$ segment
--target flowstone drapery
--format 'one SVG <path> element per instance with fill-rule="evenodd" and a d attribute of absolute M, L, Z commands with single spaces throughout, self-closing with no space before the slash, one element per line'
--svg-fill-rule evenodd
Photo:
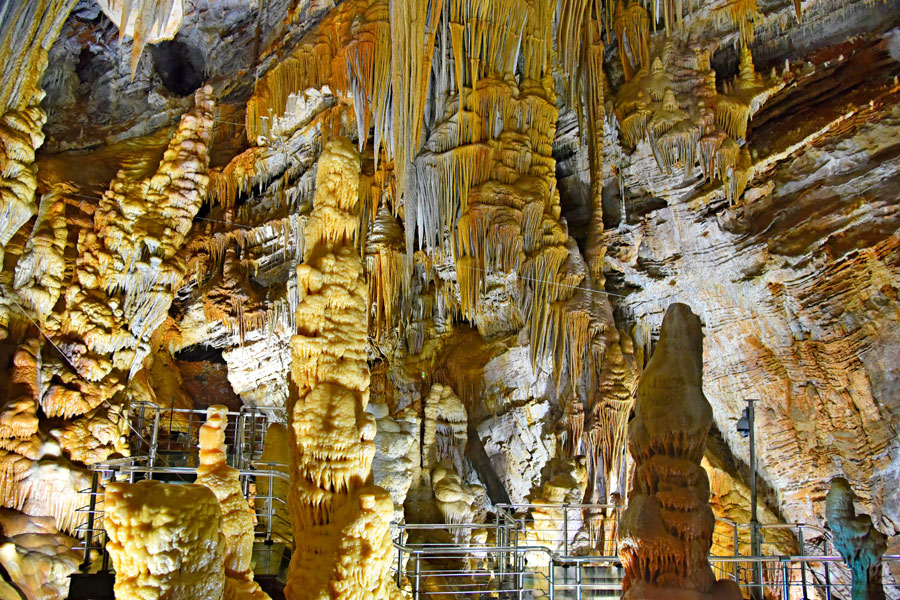
<path fill-rule="evenodd" d="M 622 599 L 627 600 L 714 600 L 740 598 L 740 591 L 732 581 L 716 581 L 708 562 L 715 517 L 709 505 L 709 479 L 700 465 L 712 419 L 712 410 L 702 391 L 702 336 L 700 320 L 686 305 L 677 303 L 669 306 L 663 321 L 659 343 L 644 373 L 639 386 L 634 418 L 629 425 L 629 445 L 636 467 L 630 500 L 619 527 L 620 555 L 625 571 Z"/>

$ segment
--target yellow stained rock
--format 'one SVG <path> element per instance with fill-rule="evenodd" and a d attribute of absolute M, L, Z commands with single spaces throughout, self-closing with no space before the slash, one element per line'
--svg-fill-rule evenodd
<path fill-rule="evenodd" d="M 148 480 L 133 484 L 114 482 L 107 485 L 105 493 L 105 526 L 109 539 L 107 546 L 116 571 L 115 594 L 117 599 L 219 600 L 223 598 L 225 587 L 225 537 L 221 532 L 222 517 L 218 500 L 208 487 L 194 484 L 180 485 Z"/>

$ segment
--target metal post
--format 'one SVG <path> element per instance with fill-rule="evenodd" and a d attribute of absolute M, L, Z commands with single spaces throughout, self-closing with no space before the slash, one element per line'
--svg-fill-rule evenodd
<path fill-rule="evenodd" d="M 252 461 L 256 439 L 256 417 L 257 411 L 255 405 L 251 409 L 251 426 L 250 424 L 251 435 L 249 447 L 249 452 L 250 458 Z"/>
<path fill-rule="evenodd" d="M 397 584 L 399 588 L 402 584 L 402 548 L 398 547 L 397 552 Z M 401 545 L 398 542 L 398 546 Z"/>
<path fill-rule="evenodd" d="M 514 579 L 513 577 L 514 584 L 518 592 L 519 598 L 521 598 L 521 571 L 519 563 L 520 563 L 520 554 L 518 550 L 519 540 L 518 524 L 517 522 L 514 534 L 514 547 L 515 549 L 513 557 Z"/>
<path fill-rule="evenodd" d="M 244 421 L 243 408 L 239 412 L 236 423 L 235 432 L 235 445 L 236 465 L 240 468 L 244 468 L 243 455 L 244 433 Z M 252 465 L 252 455 L 247 461 L 246 468 L 250 469 Z"/>
<path fill-rule="evenodd" d="M 185 453 L 189 453 L 191 449 L 192 441 L 193 441 L 192 432 L 193 410 L 188 412 L 189 416 L 188 430 L 186 444 L 186 448 L 184 449 Z"/>
<path fill-rule="evenodd" d="M 158 409 L 155 412 L 153 430 L 151 441 L 151 446 L 149 454 L 149 463 L 150 471 L 148 474 L 148 479 L 152 479 L 152 470 L 154 466 L 157 453 L 157 449 L 159 432 L 159 419 L 160 413 Z"/>
<path fill-rule="evenodd" d="M 85 538 L 85 544 L 83 556 L 83 561 L 79 568 L 86 573 L 90 569 L 91 559 L 90 552 L 93 539 L 94 515 L 96 507 L 96 498 L 98 487 L 98 481 L 99 479 L 97 471 L 92 471 L 90 499 L 89 502 L 89 508 Z"/>
<path fill-rule="evenodd" d="M 266 499 L 267 505 L 267 517 L 266 540 L 268 542 L 270 541 L 272 532 L 274 511 L 273 506 L 274 484 L 274 478 L 270 473 L 269 478 L 269 492 Z"/>
<path fill-rule="evenodd" d="M 145 404 L 141 402 L 138 417 L 138 421 L 136 430 L 138 437 L 137 443 L 139 447 L 135 454 L 140 455 L 140 446 L 143 439 L 144 414 L 145 412 Z"/>
<path fill-rule="evenodd" d="M 790 579 L 789 562 L 783 561 L 782 565 L 783 577 L 783 599 L 788 600 L 790 597 Z"/>
<path fill-rule="evenodd" d="M 826 600 L 831 600 L 831 583 L 830 579 L 829 562 L 824 560 L 825 591 Z M 826 543 L 826 555 L 827 553 L 827 541 Z"/>
<path fill-rule="evenodd" d="M 499 580 L 500 588 L 502 589 L 504 585 L 505 571 L 506 573 L 505 564 L 506 557 L 504 550 L 499 550 L 497 556 L 499 572 Z M 498 546 L 502 548 L 507 546 L 508 529 L 507 531 L 508 521 L 506 516 L 504 513 L 504 525 L 502 529 L 497 532 L 500 536 L 498 542 Z"/>
<path fill-rule="evenodd" d="M 750 464 L 751 517 L 750 521 L 751 533 L 751 553 L 753 557 L 761 557 L 761 546 L 759 538 L 757 511 L 757 490 L 755 436 L 755 405 L 756 399 L 747 399 L 749 428 Z M 762 598 L 761 590 L 762 584 L 762 564 L 758 561 L 754 561 L 754 582 L 757 593 L 753 598 Z"/>
<path fill-rule="evenodd" d="M 805 561 L 800 561 L 801 569 L 801 582 L 803 599 L 807 600 L 807 579 L 805 565 Z M 800 552 L 802 556 L 806 555 L 804 548 L 804 540 L 803 536 L 802 525 L 798 526 L 798 539 L 800 547 Z"/>
<path fill-rule="evenodd" d="M 733 540 L 734 556 L 737 557 L 740 555 L 739 538 L 739 531 L 736 523 L 732 523 L 733 531 Z M 732 562 L 732 571 L 734 579 L 737 583 L 740 583 L 739 578 L 739 565 L 738 561 Z"/>
<path fill-rule="evenodd" d="M 576 574 L 576 596 L 577 600 L 582 600 L 583 595 L 582 586 L 582 564 L 583 563 L 579 562 L 575 564 L 577 569 Z"/>
<path fill-rule="evenodd" d="M 564 502 L 563 507 L 564 514 L 563 515 L 563 535 L 564 555 L 567 556 L 569 555 L 568 548 L 568 504 Z"/>
<path fill-rule="evenodd" d="M 554 600 L 555 596 L 555 576 L 556 562 L 555 557 L 551 555 L 550 561 L 549 574 L 549 579 L 548 592 L 549 600 Z"/>
<path fill-rule="evenodd" d="M 414 586 L 414 599 L 419 600 L 420 596 L 420 564 L 419 555 L 415 553 L 415 563 L 414 567 L 415 571 Z"/>

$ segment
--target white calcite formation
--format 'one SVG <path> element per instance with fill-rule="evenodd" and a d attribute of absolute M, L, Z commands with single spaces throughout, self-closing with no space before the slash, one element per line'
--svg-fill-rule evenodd
<path fill-rule="evenodd" d="M 106 547 L 116 572 L 115 595 L 118 600 L 167 599 L 172 600 L 222 600 L 225 592 L 225 565 L 226 537 L 222 532 L 222 520 L 219 502 L 209 487 L 194 484 L 182 485 L 148 480 L 133 484 L 113 482 L 106 486 L 104 505 L 104 523 L 109 540 Z"/>
<path fill-rule="evenodd" d="M 464 462 L 467 437 L 467 412 L 463 403 L 450 387 L 435 383 L 426 398 L 424 413 L 425 417 L 422 444 L 422 459 L 424 469 L 430 470 L 446 459 L 460 474 L 465 472 Z"/>
<path fill-rule="evenodd" d="M 298 302 L 296 316 L 298 332 L 292 339 L 292 391 L 291 424 L 295 446 L 292 450 L 290 504 L 295 546 L 289 569 L 285 595 L 294 599 L 357 598 L 383 599 L 400 596 L 389 572 L 393 552 L 388 524 L 394 510 L 388 492 L 370 484 L 376 420 L 365 409 L 369 399 L 369 372 L 366 360 L 366 288 L 361 259 L 353 244 L 358 222 L 354 210 L 358 198 L 359 160 L 357 152 L 346 139 L 329 142 L 319 160 L 313 211 L 307 224 L 304 263 L 297 267 Z"/>
<path fill-rule="evenodd" d="M 386 596 L 381 565 L 390 502 L 371 480 L 391 494 L 395 520 L 478 519 L 480 507 L 464 488 L 478 479 L 497 501 L 605 500 L 629 486 L 624 447 L 637 382 L 668 304 L 687 299 L 706 325 L 704 380 L 722 445 L 708 454 L 715 515 L 747 522 L 749 498 L 742 466 L 748 446 L 732 427 L 746 397 L 758 397 L 759 475 L 767 492 L 762 521 L 824 523 L 828 481 L 845 475 L 859 495 L 859 506 L 896 545 L 900 526 L 897 373 L 898 256 L 899 0 L 837 0 L 674 2 L 547 0 L 374 0 L 316 1 L 30 0 L 5 2 L 0 14 L 0 359 L 0 484 L 4 505 L 50 518 L 65 533 L 82 518 L 77 490 L 90 486 L 83 465 L 128 452 L 127 404 L 142 400 L 189 407 L 172 353 L 212 360 L 245 403 L 290 409 L 289 434 L 272 454 L 292 463 L 290 490 L 267 488 L 290 500 L 300 541 L 293 588 L 298 596 Z M 690 521 L 647 540 L 695 539 L 706 513 L 665 505 L 659 518 Z M 699 502 L 702 480 L 649 494 L 660 503 Z M 533 510 L 533 536 L 549 539 L 558 510 L 546 504 Z M 235 483 L 211 462 L 203 466 L 214 489 Z M 772 552 L 791 554 L 797 545 L 773 534 Z M 369 393 L 367 365 L 388 375 Z M 665 552 L 649 565 L 686 565 Z M 638 473 L 666 471 L 654 455 Z M 328 142 L 348 134 L 353 145 L 335 144 L 316 162 Z M 166 426 L 184 434 L 187 423 L 175 416 Z M 192 389 L 205 391 L 202 366 Z M 585 548 L 582 528 L 569 545 Z"/>
<path fill-rule="evenodd" d="M 709 479 L 700 465 L 712 419 L 712 410 L 702 391 L 702 337 L 700 320 L 685 304 L 673 304 L 668 308 L 661 331 L 659 343 L 643 375 L 638 391 L 634 418 L 629 424 L 629 447 L 635 462 L 635 473 L 629 501 L 619 525 L 619 554 L 624 567 L 623 600 L 661 600 L 676 597 L 688 600 L 712 600 L 741 598 L 736 584 L 717 583 L 708 562 L 715 517 L 709 505 Z"/>
<path fill-rule="evenodd" d="M 483 510 L 486 498 L 484 488 L 478 485 L 468 485 L 463 477 L 457 472 L 455 467 L 449 459 L 445 459 L 433 468 L 430 475 L 435 502 L 444 522 L 449 525 L 456 541 L 461 543 L 468 542 L 472 533 L 470 528 L 455 528 L 451 525 L 459 524 L 482 522 L 484 517 Z"/>
<path fill-rule="evenodd" d="M 393 522 L 401 522 L 404 518 L 403 506 L 412 483 L 414 470 L 419 469 L 418 446 L 419 420 L 410 409 L 395 417 L 390 417 L 388 407 L 382 403 L 370 402 L 366 409 L 376 420 L 377 432 L 373 441 L 376 449 L 372 465 L 373 483 L 389 492 L 394 505 Z"/>
<path fill-rule="evenodd" d="M 565 504 L 580 504 L 583 500 L 587 483 L 587 474 L 583 456 L 551 465 L 553 474 L 543 485 L 539 493 L 529 500 L 533 506 L 530 510 L 531 519 L 525 525 L 525 545 L 539 545 L 561 554 L 576 554 L 580 550 L 593 550 L 593 548 L 576 547 L 575 541 L 579 536 L 583 521 L 580 511 L 561 507 Z M 543 552 L 533 552 L 528 555 L 529 564 L 548 564 L 548 555 Z"/>
<path fill-rule="evenodd" d="M 76 465 L 62 455 L 60 445 L 52 440 L 41 443 L 32 438 L 12 447 L 12 450 L 0 450 L 0 487 L 4 506 L 32 516 L 52 518 L 58 530 L 71 534 L 85 521 L 87 515 L 76 511 L 84 506 L 84 498 L 80 492 L 91 487 L 91 476 L 87 470 Z"/>

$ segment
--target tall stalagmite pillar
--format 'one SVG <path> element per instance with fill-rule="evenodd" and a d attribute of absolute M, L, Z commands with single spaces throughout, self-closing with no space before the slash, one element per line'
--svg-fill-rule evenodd
<path fill-rule="evenodd" d="M 716 581 L 708 562 L 715 517 L 708 503 L 710 492 L 707 474 L 700 465 L 712 419 L 712 410 L 702 391 L 702 332 L 699 318 L 685 304 L 670 305 L 664 318 L 658 345 L 643 375 L 639 386 L 634 418 L 629 425 L 629 445 L 636 467 L 630 499 L 619 528 L 620 554 L 625 570 L 622 598 L 628 600 L 701 600 L 741 598 L 739 589 L 730 581 Z"/>
<path fill-rule="evenodd" d="M 306 227 L 304 263 L 297 267 L 298 306 L 296 311 L 297 333 L 292 339 L 291 425 L 292 429 L 291 486 L 288 501 L 293 524 L 295 546 L 285 591 L 289 600 L 343 598 L 379 600 L 401 596 L 388 574 L 392 557 L 389 527 L 393 506 L 388 492 L 370 484 L 376 426 L 373 416 L 364 411 L 369 398 L 369 374 L 366 358 L 367 320 L 367 287 L 359 254 L 352 241 L 359 223 L 356 211 L 360 166 L 357 152 L 345 138 L 329 142 L 318 162 L 314 207 Z"/>

